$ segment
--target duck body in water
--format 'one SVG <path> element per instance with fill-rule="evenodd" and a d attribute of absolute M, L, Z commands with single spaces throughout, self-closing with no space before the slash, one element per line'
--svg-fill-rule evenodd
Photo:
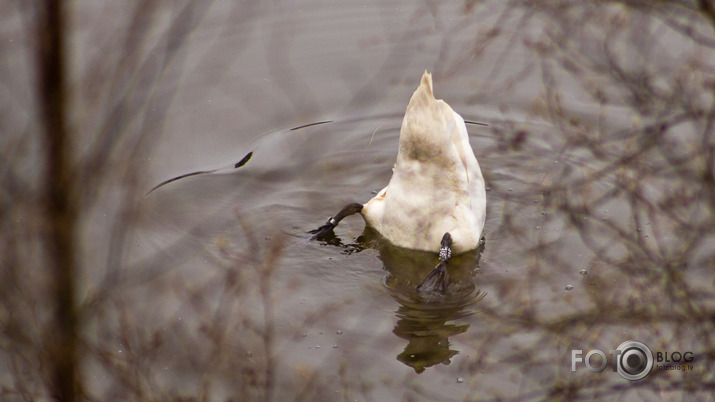
<path fill-rule="evenodd" d="M 444 292 L 448 281 L 446 267 L 453 251 L 458 254 L 476 249 L 481 241 L 486 215 L 486 196 L 484 180 L 477 160 L 471 148 L 464 120 L 443 100 L 434 98 L 431 74 L 425 72 L 417 89 L 411 97 L 401 126 L 397 158 L 389 184 L 364 205 L 355 203 L 345 206 L 335 217 L 331 217 L 326 224 L 313 231 L 313 239 L 320 240 L 330 235 L 341 219 L 355 213 L 361 213 L 366 223 L 377 231 L 393 245 L 404 248 L 432 252 L 439 251 L 439 264 L 418 287 L 418 290 Z"/>

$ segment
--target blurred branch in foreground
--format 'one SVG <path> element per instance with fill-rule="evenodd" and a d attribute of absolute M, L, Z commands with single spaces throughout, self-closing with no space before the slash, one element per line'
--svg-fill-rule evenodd
<path fill-rule="evenodd" d="M 44 219 L 48 225 L 45 243 L 47 268 L 52 282 L 51 300 L 54 305 L 53 319 L 43 335 L 49 357 L 48 361 L 51 380 L 51 395 L 60 400 L 73 402 L 77 397 L 80 384 L 77 378 L 77 316 L 75 302 L 77 219 L 78 198 L 72 170 L 73 150 L 66 124 L 66 64 L 64 35 L 66 31 L 63 1 L 47 0 L 38 4 L 36 13 L 38 45 L 37 62 L 37 91 L 44 142 L 45 163 L 44 200 L 45 210 Z"/>

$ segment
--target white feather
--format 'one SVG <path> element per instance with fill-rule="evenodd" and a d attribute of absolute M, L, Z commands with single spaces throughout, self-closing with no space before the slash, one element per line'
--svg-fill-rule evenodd
<path fill-rule="evenodd" d="M 375 229 L 396 246 L 417 250 L 438 251 L 443 234 L 449 231 L 453 240 L 452 248 L 456 254 L 474 249 L 478 246 L 484 226 L 486 211 L 486 197 L 484 181 L 479 165 L 470 145 L 464 120 L 445 101 L 434 99 L 431 74 L 424 72 L 419 86 L 410 99 L 401 127 L 398 154 L 392 177 L 388 185 L 363 206 L 362 213 L 367 224 Z"/>

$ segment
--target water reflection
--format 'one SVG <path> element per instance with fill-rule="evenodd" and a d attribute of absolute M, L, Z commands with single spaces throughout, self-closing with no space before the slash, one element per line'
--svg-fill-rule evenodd
<path fill-rule="evenodd" d="M 451 363 L 450 359 L 459 352 L 450 348 L 449 337 L 467 331 L 470 326 L 466 324 L 460 325 L 446 323 L 450 320 L 449 316 L 460 311 L 451 309 L 435 314 L 422 314 L 423 310 L 405 305 L 401 305 L 395 314 L 400 318 L 392 332 L 399 337 L 408 341 L 402 353 L 397 355 L 397 360 L 408 366 L 412 367 L 417 373 L 421 373 L 427 368 L 441 363 L 447 365 Z"/>
<path fill-rule="evenodd" d="M 397 355 L 397 360 L 421 373 L 427 368 L 439 364 L 450 364 L 451 358 L 460 352 L 450 348 L 449 337 L 466 332 L 469 328 L 469 324 L 460 324 L 453 322 L 475 314 L 476 305 L 486 294 L 475 287 L 475 278 L 484 244 L 474 251 L 457 256 L 450 261 L 448 270 L 450 279 L 446 294 L 419 294 L 415 288 L 433 268 L 437 262 L 436 254 L 403 249 L 393 246 L 381 239 L 379 234 L 367 226 L 363 234 L 358 239 L 358 244 L 364 247 L 376 248 L 387 272 L 384 283 L 399 306 L 395 313 L 398 320 L 393 330 L 394 334 L 408 342 L 403 351 Z"/>

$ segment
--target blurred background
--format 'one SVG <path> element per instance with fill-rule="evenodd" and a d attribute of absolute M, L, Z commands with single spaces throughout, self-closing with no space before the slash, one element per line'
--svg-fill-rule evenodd
<path fill-rule="evenodd" d="M 90 1 L 52 2 L 8 0 L 0 3 L 0 398 L 4 400 L 434 400 L 620 399 L 711 400 L 715 386 L 715 42 L 715 4 L 709 0 L 637 1 L 312 1 Z M 310 242 L 308 233 L 349 202 L 365 202 L 390 181 L 404 109 L 424 70 L 433 73 L 435 92 L 467 120 L 469 135 L 487 183 L 488 209 L 484 247 L 454 260 L 450 270 L 453 283 L 443 301 L 420 299 L 413 288 L 437 261 L 435 256 L 390 248 L 356 216 L 341 222 L 334 245 Z M 581 364 L 572 372 L 572 349 L 611 351 L 627 340 L 641 340 L 655 352 L 693 352 L 693 362 L 660 363 L 646 379 L 629 383 L 610 368 L 596 374 Z M 197 171 L 212 172 L 188 177 L 149 191 L 164 180 Z M 253 151 L 244 167 L 234 165 Z"/>

